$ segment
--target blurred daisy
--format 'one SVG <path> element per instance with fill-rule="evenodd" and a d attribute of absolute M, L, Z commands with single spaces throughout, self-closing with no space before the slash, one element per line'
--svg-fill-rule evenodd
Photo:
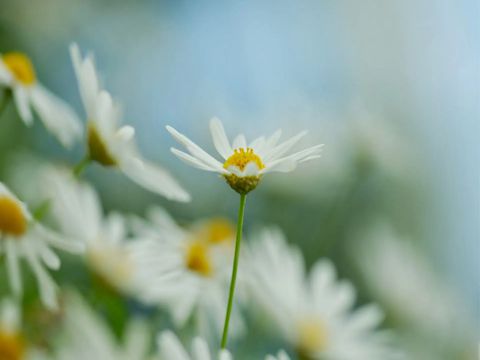
<path fill-rule="evenodd" d="M 286 141 L 278 143 L 282 132 L 279 130 L 269 137 L 260 137 L 247 144 L 244 134 L 238 135 L 230 144 L 220 119 L 214 118 L 210 121 L 210 129 L 214 145 L 217 151 L 224 160 L 220 162 L 203 150 L 189 139 L 170 126 L 166 127 L 173 137 L 187 149 L 189 154 L 172 147 L 171 151 L 182 160 L 195 167 L 207 171 L 216 172 L 222 175 L 234 190 L 242 194 L 246 194 L 255 188 L 263 175 L 269 172 L 289 172 L 295 169 L 297 164 L 320 157 L 322 145 L 316 145 L 295 153 L 286 155 L 295 144 L 306 135 L 306 130 Z"/>
<path fill-rule="evenodd" d="M 131 320 L 127 325 L 123 337 L 123 343 L 119 343 L 108 326 L 93 310 L 88 307 L 80 297 L 76 296 L 70 296 L 66 301 L 65 319 L 63 329 L 64 340 L 56 351 L 54 358 L 61 360 L 83 360 L 88 359 L 97 360 L 147 360 L 150 347 L 150 336 L 147 326 L 139 320 Z"/>
<path fill-rule="evenodd" d="M 230 353 L 226 350 L 220 350 L 218 356 L 212 357 L 208 346 L 204 339 L 198 338 L 193 339 L 191 355 L 185 349 L 175 334 L 170 331 L 163 331 L 158 337 L 158 343 L 160 359 L 165 360 L 175 359 L 176 360 L 212 360 L 216 359 L 221 360 L 231 360 L 233 359 Z"/>
<path fill-rule="evenodd" d="M 4 184 L 0 183 L 0 253 L 5 254 L 10 283 L 15 295 L 19 296 L 22 292 L 22 285 L 19 259 L 24 257 L 34 274 L 38 283 L 42 302 L 49 308 L 57 308 L 56 285 L 44 267 L 54 270 L 58 270 L 61 264 L 60 259 L 52 249 L 52 247 L 75 253 L 83 251 L 82 244 L 68 240 L 37 222 L 32 216 L 25 204 L 20 201 Z"/>
<path fill-rule="evenodd" d="M 181 228 L 165 211 L 159 208 L 152 208 L 148 215 L 149 221 L 134 219 L 133 226 L 136 238 L 131 247 L 137 273 L 135 280 L 141 290 L 141 296 L 147 303 L 160 303 L 168 308 L 176 326 L 183 327 L 190 318 L 194 317 L 200 333 L 217 337 L 221 330 L 223 324 L 229 272 L 231 268 L 229 260 L 233 251 L 234 228 L 228 221 L 221 219 L 213 219 L 196 224 L 190 229 Z M 242 324 L 239 312 L 233 314 L 234 335 L 242 331 Z"/>
<path fill-rule="evenodd" d="M 43 176 L 45 187 L 45 192 L 49 197 L 52 212 L 63 233 L 70 237 L 82 241 L 86 246 L 85 258 L 89 267 L 105 282 L 120 292 L 128 294 L 135 294 L 133 279 L 133 266 L 127 246 L 127 234 L 123 217 L 119 214 L 114 214 L 104 217 L 102 207 L 98 195 L 91 186 L 75 178 L 71 172 L 63 169 L 49 167 L 44 172 Z"/>
<path fill-rule="evenodd" d="M 290 358 L 286 352 L 285 351 L 282 351 L 278 352 L 277 356 L 268 355 L 265 359 L 266 360 L 290 360 Z"/>
<path fill-rule="evenodd" d="M 37 113 L 47 129 L 56 136 L 63 145 L 68 147 L 72 146 L 74 142 L 80 138 L 82 134 L 82 129 L 81 124 L 77 116 L 70 106 L 58 98 L 40 84 L 37 80 L 34 68 L 29 58 L 24 53 L 11 52 L 4 54 L 0 54 L 0 86 L 9 89 L 4 94 L 4 101 L 6 101 L 6 96 L 10 96 L 9 90 L 13 94 L 13 98 L 17 109 L 20 116 L 26 125 L 31 125 L 33 121 L 32 107 Z"/>
<path fill-rule="evenodd" d="M 25 358 L 26 350 L 25 342 L 21 332 L 21 326 L 20 311 L 17 305 L 10 299 L 6 298 L 2 300 L 0 307 L 0 359 L 11 360 L 21 360 Z"/>
<path fill-rule="evenodd" d="M 449 286 L 445 278 L 437 273 L 428 261 L 409 239 L 403 239 L 388 223 L 384 222 L 376 225 L 363 234 L 357 243 L 355 250 L 355 258 L 358 262 L 359 270 L 364 277 L 369 290 L 391 311 L 392 316 L 399 324 L 408 338 L 406 342 L 416 354 L 415 358 L 436 359 L 443 354 L 452 353 L 451 358 L 460 358 L 460 353 L 465 353 L 468 348 L 473 355 L 476 341 L 474 327 L 470 319 L 474 318 L 470 313 L 466 305 Z"/>
<path fill-rule="evenodd" d="M 261 309 L 270 316 L 282 336 L 286 339 L 302 358 L 310 359 L 373 360 L 385 360 L 395 358 L 396 354 L 387 345 L 389 338 L 388 334 L 374 330 L 382 320 L 382 313 L 376 306 L 371 305 L 352 311 L 355 299 L 355 294 L 352 285 L 345 281 L 337 281 L 333 265 L 327 260 L 318 261 L 313 267 L 309 278 L 305 278 L 303 259 L 298 249 L 288 246 L 282 233 L 275 229 L 267 229 L 260 233 L 250 249 L 247 268 L 251 270 L 248 279 L 253 298 Z"/>
<path fill-rule="evenodd" d="M 88 161 L 95 161 L 104 166 L 117 168 L 133 181 L 144 188 L 173 200 L 182 201 L 189 201 L 190 196 L 167 171 L 142 158 L 136 146 L 134 139 L 135 132 L 133 127 L 126 125 L 122 126 L 120 122 L 121 118 L 121 113 L 119 104 L 113 100 L 110 94 L 101 88 L 92 55 L 82 59 L 78 46 L 74 43 L 70 49 L 73 63 L 78 82 L 80 93 L 88 119 L 87 126 Z"/>

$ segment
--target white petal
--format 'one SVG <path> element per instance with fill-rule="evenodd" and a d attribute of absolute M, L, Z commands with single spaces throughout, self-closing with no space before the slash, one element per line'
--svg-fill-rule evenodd
<path fill-rule="evenodd" d="M 149 344 L 150 337 L 149 330 L 144 322 L 134 319 L 129 323 L 124 336 L 126 343 L 124 352 L 126 360 L 138 360 L 143 359 L 148 352 L 149 347 L 150 343 Z"/>
<path fill-rule="evenodd" d="M 0 56 L 0 84 L 10 86 L 13 82 L 13 78 L 12 74 L 5 64 L 2 58 L 1 53 Z"/>
<path fill-rule="evenodd" d="M 41 258 L 48 268 L 52 269 L 53 270 L 57 270 L 59 269 L 61 264 L 60 259 L 49 247 L 44 244 L 42 245 L 44 246 L 39 246 L 39 251 Z"/>
<path fill-rule="evenodd" d="M 247 147 L 247 144 L 246 139 L 244 134 L 239 134 L 233 141 L 232 147 L 234 148 L 232 149 L 245 148 Z"/>
<path fill-rule="evenodd" d="M 45 227 L 38 223 L 33 225 L 31 232 L 36 236 L 42 237 L 48 244 L 53 246 L 56 248 L 72 253 L 81 253 L 85 251 L 85 244 L 75 240 L 68 239 Z"/>
<path fill-rule="evenodd" d="M 255 176 L 259 174 L 260 172 L 260 171 L 257 164 L 254 162 L 249 162 L 245 167 L 243 171 L 243 176 Z"/>
<path fill-rule="evenodd" d="M 81 138 L 82 132 L 82 126 L 79 119 L 71 107 L 40 85 L 37 85 L 31 89 L 31 97 L 32 105 L 47 129 L 57 137 L 64 146 L 71 147 L 77 139 Z"/>
<path fill-rule="evenodd" d="M 131 126 L 125 125 L 127 126 L 123 126 L 117 131 L 116 136 L 122 140 L 120 141 L 127 142 L 131 141 L 135 134 L 135 129 Z"/>
<path fill-rule="evenodd" d="M 9 279 L 13 292 L 17 296 L 21 296 L 22 292 L 22 284 L 19 263 L 18 254 L 18 250 L 15 243 L 16 239 L 2 239 L 5 243 L 5 250 L 6 254 L 7 266 L 9 274 Z"/>
<path fill-rule="evenodd" d="M 176 336 L 170 331 L 163 331 L 158 338 L 158 345 L 160 350 L 160 354 L 162 359 L 181 360 L 190 360 L 190 358 L 180 342 Z"/>
<path fill-rule="evenodd" d="M 184 162 L 192 166 L 202 170 L 214 172 L 218 172 L 218 169 L 210 166 L 200 161 L 200 160 L 193 156 L 174 148 L 170 148 L 171 152 Z"/>
<path fill-rule="evenodd" d="M 13 89 L 14 101 L 16 105 L 19 115 L 26 125 L 31 125 L 33 122 L 33 117 L 30 106 L 29 100 L 29 96 L 27 91 L 24 87 L 20 86 L 15 86 Z"/>
<path fill-rule="evenodd" d="M 231 354 L 228 350 L 223 349 L 222 351 L 221 349 L 219 356 L 219 360 L 232 360 L 233 358 Z"/>
<path fill-rule="evenodd" d="M 290 155 L 286 157 L 277 159 L 271 162 L 266 164 L 265 173 L 270 172 L 285 172 L 292 171 L 296 166 L 299 163 L 318 158 L 320 155 L 323 144 L 319 144 L 321 145 L 316 145 L 298 152 Z"/>
<path fill-rule="evenodd" d="M 303 131 L 286 141 L 277 146 L 274 147 L 264 155 L 264 162 L 278 159 L 280 157 L 290 150 L 296 143 L 308 133 L 307 131 Z"/>
<path fill-rule="evenodd" d="M 171 200 L 186 202 L 190 201 L 190 196 L 167 171 L 162 168 L 140 158 L 135 156 L 126 156 L 120 163 L 121 170 L 132 180 L 146 189 L 164 196 Z"/>
<path fill-rule="evenodd" d="M 96 103 L 96 99 L 100 90 L 99 82 L 95 67 L 93 56 L 90 54 L 84 59 L 82 59 L 78 45 L 74 43 L 70 47 L 70 52 L 79 87 L 79 91 L 85 108 L 87 113 L 87 117 L 90 118 L 93 116 Z"/>
<path fill-rule="evenodd" d="M 33 251 L 32 244 L 25 244 L 24 248 L 26 259 L 30 266 L 37 280 L 39 288 L 40 296 L 43 304 L 50 309 L 54 310 L 58 308 L 58 304 L 56 296 L 56 285 L 53 281 L 50 275 L 48 274 L 39 261 L 36 255 Z"/>
<path fill-rule="evenodd" d="M 180 133 L 172 127 L 168 126 L 166 128 L 175 139 L 186 147 L 189 152 L 195 157 L 206 164 L 221 171 L 222 171 L 223 167 L 221 163 L 210 155 L 189 139 L 184 135 Z"/>
<path fill-rule="evenodd" d="M 222 122 L 217 118 L 213 118 L 210 122 L 210 129 L 212 138 L 216 149 L 221 156 L 225 159 L 232 155 L 233 151 L 225 132 Z"/>
<path fill-rule="evenodd" d="M 192 354 L 194 354 L 195 360 L 211 360 L 211 357 L 209 349 L 207 343 L 202 339 L 198 337 L 197 337 L 193 339 L 192 350 Z"/>

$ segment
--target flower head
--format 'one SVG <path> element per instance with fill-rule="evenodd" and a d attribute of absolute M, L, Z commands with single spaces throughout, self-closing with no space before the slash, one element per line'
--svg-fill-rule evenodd
<path fill-rule="evenodd" d="M 3 96 L 7 96 L 11 93 L 21 118 L 27 125 L 31 125 L 33 121 L 33 114 L 31 108 L 33 108 L 43 122 L 47 129 L 55 135 L 64 146 L 71 147 L 74 143 L 82 135 L 82 130 L 79 119 L 71 107 L 54 95 L 40 84 L 37 79 L 34 67 L 31 61 L 25 54 L 17 52 L 8 52 L 10 53 L 0 54 L 0 87 L 7 89 Z"/>
<path fill-rule="evenodd" d="M 229 260 L 232 254 L 235 234 L 233 226 L 224 220 L 218 218 L 199 222 L 188 228 L 180 227 L 163 209 L 156 207 L 148 212 L 148 221 L 134 218 L 132 224 L 136 240 L 131 243 L 132 256 L 136 271 L 135 280 L 139 287 L 138 294 L 145 302 L 164 305 L 170 312 L 176 326 L 183 327 L 190 318 L 195 318 L 201 334 L 207 332 L 215 336 L 219 335 L 223 325 L 229 273 L 231 264 Z M 240 334 L 243 329 L 243 324 L 239 311 L 233 313 L 234 336 Z"/>
<path fill-rule="evenodd" d="M 302 358 L 310 359 L 373 360 L 396 359 L 398 355 L 389 345 L 389 334 L 375 329 L 382 320 L 382 313 L 375 305 L 368 305 L 356 310 L 352 310 L 355 299 L 354 288 L 349 282 L 337 280 L 333 265 L 327 260 L 318 261 L 313 267 L 310 276 L 306 279 L 303 259 L 298 249 L 288 246 L 282 233 L 274 228 L 260 233 L 250 250 L 248 260 L 248 268 L 252 271 L 248 275 L 250 290 L 259 307 L 269 315 L 282 336 L 286 339 Z"/>
<path fill-rule="evenodd" d="M 13 300 L 6 298 L 0 303 L 0 359 L 11 360 L 21 360 L 25 358 L 26 348 L 24 339 L 20 329 L 20 312 L 17 304 Z"/>
<path fill-rule="evenodd" d="M 24 257 L 32 270 L 38 282 L 42 303 L 51 308 L 55 308 L 57 304 L 55 293 L 55 284 L 46 270 L 45 267 L 55 270 L 59 269 L 61 263 L 59 258 L 52 249 L 53 247 L 76 253 L 83 251 L 83 244 L 65 239 L 58 234 L 43 226 L 35 220 L 27 208 L 4 184 L 0 183 L 0 252 L 5 254 L 10 283 L 15 294 L 20 296 L 22 288 L 19 259 Z"/>
<path fill-rule="evenodd" d="M 220 173 L 232 188 L 241 194 L 245 194 L 255 189 L 263 175 L 269 172 L 288 172 L 294 170 L 297 164 L 320 157 L 322 145 L 316 145 L 292 154 L 287 154 L 290 150 L 307 132 L 302 132 L 286 141 L 279 143 L 281 131 L 276 132 L 268 138 L 260 137 L 247 144 L 244 134 L 238 135 L 230 144 L 220 119 L 215 118 L 210 121 L 210 129 L 214 145 L 219 154 L 224 158 L 223 162 L 218 161 L 185 136 L 170 126 L 166 128 L 175 139 L 187 149 L 188 153 L 172 148 L 171 151 L 182 160 L 193 166 L 203 170 Z"/>
<path fill-rule="evenodd" d="M 70 49 L 73 63 L 78 82 L 79 89 L 87 117 L 87 142 L 89 159 L 107 167 L 117 168 L 133 181 L 146 189 L 164 196 L 171 200 L 184 201 L 189 201 L 189 195 L 166 170 L 144 159 L 140 154 L 135 143 L 135 129 L 128 125 L 121 125 L 121 115 L 120 106 L 100 84 L 92 55 L 83 58 L 77 45 L 73 44 Z"/>

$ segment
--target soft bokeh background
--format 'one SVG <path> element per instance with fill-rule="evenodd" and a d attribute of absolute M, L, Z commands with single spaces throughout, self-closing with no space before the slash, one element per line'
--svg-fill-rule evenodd
<path fill-rule="evenodd" d="M 458 297 L 458 306 L 467 312 L 472 328 L 468 332 L 478 339 L 480 312 L 480 178 L 479 173 L 480 85 L 480 3 L 476 1 L 384 1 L 378 0 L 302 1 L 196 2 L 192 1 L 0 0 L 0 51 L 22 50 L 32 56 L 41 82 L 82 110 L 68 53 L 69 42 L 77 41 L 82 49 L 93 50 L 107 87 L 124 105 L 126 121 L 136 126 L 139 145 L 146 156 L 169 167 L 191 192 L 195 200 L 188 205 L 170 203 L 133 185 L 122 177 L 95 166 L 86 174 L 100 189 L 106 208 L 143 214 L 148 205 L 160 204 L 185 221 L 205 216 L 226 214 L 234 220 L 237 203 L 236 195 L 215 176 L 191 169 L 174 159 L 168 149 L 175 144 L 164 129 L 168 123 L 212 150 L 207 123 L 214 114 L 223 120 L 230 136 L 242 131 L 249 137 L 271 133 L 279 127 L 289 136 L 305 128 L 310 130 L 308 142 L 325 142 L 324 158 L 301 167 L 293 176 L 283 175 L 266 179 L 248 201 L 246 229 L 263 224 L 281 224 L 290 241 L 303 247 L 308 264 L 323 255 L 333 258 L 341 275 L 351 279 L 360 287 L 361 301 L 381 301 L 368 291 L 356 265 L 358 244 L 378 223 L 386 223 L 427 257 L 440 281 Z M 67 154 L 40 125 L 28 131 L 9 107 L 0 119 L 0 159 L 2 179 L 9 179 L 19 150 L 71 163 L 80 160 L 83 148 L 79 147 Z"/>

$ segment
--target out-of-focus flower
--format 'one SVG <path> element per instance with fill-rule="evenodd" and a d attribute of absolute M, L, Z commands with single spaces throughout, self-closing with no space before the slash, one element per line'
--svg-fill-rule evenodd
<path fill-rule="evenodd" d="M 139 284 L 140 295 L 146 302 L 164 304 L 171 313 L 176 326 L 183 326 L 194 315 L 200 333 L 211 332 L 217 337 L 222 328 L 227 294 L 228 275 L 231 268 L 229 262 L 233 249 L 234 227 L 224 219 L 214 219 L 197 224 L 190 229 L 183 229 L 161 208 L 152 208 L 148 215 L 149 222 L 139 219 L 134 219 L 133 224 L 135 234 L 138 239 L 132 242 L 131 250 L 137 272 L 135 281 Z M 243 326 L 239 312 L 235 311 L 233 315 L 233 334 L 241 332 Z"/>
<path fill-rule="evenodd" d="M 43 122 L 46 128 L 55 135 L 64 146 L 71 147 L 75 141 L 81 137 L 82 133 L 82 129 L 81 124 L 77 116 L 71 107 L 61 100 L 40 84 L 37 80 L 34 68 L 29 58 L 24 53 L 10 52 L 11 53 L 0 54 L 0 87 L 8 89 L 4 94 L 4 102 L 6 96 L 11 96 L 6 92 L 11 90 L 16 107 L 21 118 L 26 125 L 31 125 L 33 121 L 33 116 L 31 108 L 33 108 Z"/>
<path fill-rule="evenodd" d="M 358 266 L 366 281 L 368 288 L 376 298 L 383 303 L 404 331 L 407 343 L 413 352 L 421 351 L 421 359 L 434 359 L 450 351 L 459 351 L 454 348 L 460 348 L 461 352 L 474 351 L 476 341 L 472 324 L 469 320 L 470 315 L 465 305 L 455 294 L 444 279 L 440 279 L 428 262 L 414 245 L 407 239 L 403 239 L 387 222 L 382 222 L 373 227 L 362 236 L 355 250 L 355 259 L 358 259 Z M 456 357 L 461 355 L 457 354 L 451 356 Z"/>
<path fill-rule="evenodd" d="M 41 299 L 45 306 L 53 309 L 57 307 L 56 291 L 54 282 L 44 267 L 54 270 L 58 270 L 61 264 L 60 259 L 52 249 L 52 247 L 75 253 L 83 251 L 84 247 L 81 243 L 69 240 L 38 223 L 33 217 L 27 208 L 4 184 L 0 183 L 0 253 L 5 254 L 10 283 L 15 295 L 19 296 L 22 292 L 22 284 L 19 259 L 24 257 L 32 270 L 38 282 Z"/>
<path fill-rule="evenodd" d="M 370 304 L 352 312 L 355 296 L 354 288 L 348 281 L 337 281 L 334 266 L 327 260 L 318 261 L 313 267 L 309 278 L 305 278 L 304 261 L 298 249 L 288 246 L 284 236 L 278 229 L 265 229 L 257 237 L 250 247 L 247 268 L 252 272 L 248 274 L 249 285 L 253 297 L 261 310 L 270 316 L 281 334 L 300 355 L 309 359 L 374 360 L 385 360 L 395 358 L 397 354 L 387 345 L 389 338 L 388 333 L 375 330 L 382 319 L 382 314 L 378 307 Z"/>
<path fill-rule="evenodd" d="M 134 141 L 135 129 L 127 125 L 121 126 L 121 113 L 119 104 L 113 100 L 110 94 L 101 88 L 94 64 L 93 56 L 89 55 L 82 59 L 78 46 L 73 44 L 70 49 L 73 63 L 78 82 L 80 94 L 83 102 L 87 117 L 87 133 L 88 159 L 99 163 L 104 166 L 117 168 L 133 181 L 146 189 L 164 196 L 169 199 L 180 201 L 190 201 L 190 196 L 165 169 L 159 167 L 142 158 Z"/>
<path fill-rule="evenodd" d="M 276 131 L 273 135 L 267 138 L 263 136 L 253 140 L 248 146 L 244 134 L 238 135 L 230 145 L 221 121 L 214 117 L 210 122 L 210 130 L 215 148 L 224 159 L 223 163 L 214 158 L 185 136 L 170 126 L 166 128 L 178 142 L 185 146 L 189 154 L 174 148 L 170 150 L 178 157 L 190 165 L 206 171 L 216 172 L 222 175 L 234 190 L 242 194 L 245 194 L 256 188 L 263 174 L 270 172 L 289 172 L 295 169 L 298 164 L 310 160 L 320 157 L 322 145 L 316 145 L 295 153 L 286 155 L 289 151 L 308 132 L 304 131 L 278 145 L 281 134 L 280 130 Z"/>
<path fill-rule="evenodd" d="M 11 299 L 7 298 L 2 300 L 0 307 L 0 359 L 11 360 L 21 360 L 25 358 L 26 350 L 25 342 L 20 330 L 20 312 L 18 306 Z"/>
<path fill-rule="evenodd" d="M 173 332 L 169 331 L 163 331 L 158 337 L 158 343 L 160 358 L 162 360 L 167 360 L 171 359 L 180 360 L 211 360 L 215 359 L 222 360 L 232 360 L 232 357 L 228 350 L 220 350 L 217 357 L 212 357 L 207 343 L 202 339 L 198 337 L 193 340 L 192 345 L 191 356 L 187 351 Z"/>
<path fill-rule="evenodd" d="M 90 268 L 104 281 L 115 289 L 127 294 L 135 294 L 135 285 L 133 281 L 133 266 L 128 249 L 126 229 L 123 217 L 119 214 L 111 214 L 105 218 L 97 193 L 89 184 L 82 182 L 75 178 L 72 173 L 64 169 L 50 167 L 45 170 L 43 175 L 45 187 L 45 192 L 48 196 L 53 214 L 63 233 L 70 237 L 84 242 L 86 246 L 86 261 Z"/>
<path fill-rule="evenodd" d="M 278 352 L 277 356 L 268 355 L 265 360 L 290 360 L 290 358 L 286 352 L 282 350 Z"/>
<path fill-rule="evenodd" d="M 65 314 L 65 318 L 63 335 L 66 337 L 63 342 L 60 342 L 60 346 L 56 351 L 55 359 L 62 360 L 83 360 L 87 359 L 116 360 L 144 360 L 148 359 L 150 344 L 150 338 L 148 329 L 146 324 L 137 319 L 132 320 L 128 323 L 123 336 L 123 343 L 119 343 L 107 325 L 102 320 L 102 319 L 89 308 L 80 297 L 72 295 L 67 298 Z"/>

